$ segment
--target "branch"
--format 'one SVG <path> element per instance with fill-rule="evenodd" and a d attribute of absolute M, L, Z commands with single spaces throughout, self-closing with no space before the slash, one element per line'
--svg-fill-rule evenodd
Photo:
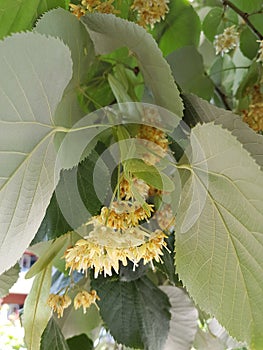
<path fill-rule="evenodd" d="M 258 37 L 261 40 L 263 40 L 263 35 L 257 30 L 253 24 L 249 19 L 249 14 L 242 11 L 234 5 L 231 1 L 227 0 L 222 0 L 224 6 L 228 6 L 240 16 L 250 28 Z"/>
<path fill-rule="evenodd" d="M 218 95 L 221 99 L 226 109 L 231 111 L 232 109 L 228 102 L 227 97 L 220 89 L 219 87 L 215 85 L 215 90 Z"/>

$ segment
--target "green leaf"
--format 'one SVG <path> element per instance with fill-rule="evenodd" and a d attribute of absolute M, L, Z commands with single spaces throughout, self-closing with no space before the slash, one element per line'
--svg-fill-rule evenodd
<path fill-rule="evenodd" d="M 185 46 L 185 47 L 178 49 L 168 56 L 167 60 L 172 70 L 175 79 L 183 91 L 195 93 L 195 94 L 208 100 L 210 100 L 213 95 L 214 89 L 214 85 L 205 73 L 203 58 L 194 46 Z"/>
<path fill-rule="evenodd" d="M 53 143 L 53 138 L 56 131 L 53 118 L 56 107 L 62 96 L 64 89 L 71 77 L 71 64 L 70 53 L 67 47 L 57 39 L 45 37 L 39 34 L 23 33 L 9 37 L 0 43 L 0 73 L 1 77 L 0 90 L 0 102 L 1 106 L 0 119 L 0 220 L 1 224 L 0 245 L 0 258 L 1 272 L 5 271 L 17 261 L 30 243 L 42 220 L 51 197 L 58 180 L 58 173 L 59 169 L 54 171 L 56 153 Z M 12 246 L 12 254 L 8 253 Z"/>
<path fill-rule="evenodd" d="M 222 20 L 224 11 L 223 12 L 223 8 L 219 7 L 215 7 L 210 10 L 206 16 L 203 22 L 202 28 L 205 35 L 211 42 L 213 42 L 217 33 L 218 28 Z"/>
<path fill-rule="evenodd" d="M 168 350 L 172 349 L 181 350 L 186 350 L 190 349 L 193 343 L 197 329 L 198 313 L 192 302 L 190 298 L 183 289 L 171 286 L 161 286 L 160 288 L 168 297 L 171 304 L 171 316 L 170 327 L 167 339 L 164 345 L 163 350 Z"/>
<path fill-rule="evenodd" d="M 256 14 L 252 14 L 249 18 L 251 22 L 261 35 L 263 35 L 263 26 L 262 17 L 262 13 L 258 13 Z M 262 3 L 261 1 L 261 5 L 262 7 Z"/>
<path fill-rule="evenodd" d="M 55 240 L 54 241 L 50 246 L 48 246 L 45 252 L 43 252 L 39 258 L 26 274 L 26 278 L 31 278 L 43 270 L 48 265 L 52 262 L 54 258 L 58 255 L 62 256 L 68 246 L 70 245 L 71 241 L 71 234 L 67 234 L 62 236 Z"/>
<path fill-rule="evenodd" d="M 84 334 L 80 334 L 80 335 L 67 339 L 67 343 L 70 350 L 84 349 L 87 350 L 93 350 L 93 342 Z"/>
<path fill-rule="evenodd" d="M 146 277 L 130 282 L 122 282 L 111 279 L 98 278 L 92 281 L 92 288 L 96 289 L 101 300 L 98 303 L 101 315 L 112 335 L 119 343 L 136 348 L 142 348 L 150 350 L 161 350 L 168 332 L 170 316 L 169 310 L 170 304 L 167 296 Z"/>
<path fill-rule="evenodd" d="M 88 220 L 90 216 L 98 215 L 102 203 L 106 198 L 110 185 L 110 177 L 107 165 L 100 159 L 100 155 L 94 149 L 88 157 L 75 168 L 61 171 L 60 180 L 53 195 L 50 203 L 47 209 L 46 214 L 40 226 L 37 234 L 32 243 L 33 244 L 37 243 L 45 239 L 54 239 L 70 231 L 76 229 Z M 98 173 L 101 178 L 100 187 L 94 187 L 94 168 L 96 164 Z M 77 206 L 78 201 L 75 201 L 76 196 L 75 187 L 77 181 L 77 191 L 82 201 L 82 203 L 88 211 L 84 210 L 84 212 L 80 206 L 80 202 Z M 104 144 L 101 150 L 104 150 L 106 146 Z M 59 202 L 57 199 L 57 194 L 59 198 Z M 66 218 L 64 217 L 63 213 L 65 214 Z"/>
<path fill-rule="evenodd" d="M 202 126 L 198 125 L 193 128 L 190 138 L 192 147 L 191 165 L 181 167 L 190 169 L 191 175 L 183 189 L 182 200 L 177 217 L 176 266 L 180 277 L 195 301 L 202 309 L 216 317 L 220 323 L 228 330 L 230 335 L 240 340 L 248 342 L 253 350 L 262 349 L 263 341 L 262 329 L 263 319 L 263 301 L 261 297 L 263 289 L 262 281 L 263 277 L 263 263 L 262 259 L 263 247 L 263 204 L 262 200 L 263 190 L 263 174 L 259 167 L 237 139 L 227 130 L 218 125 L 209 123 Z"/>
<path fill-rule="evenodd" d="M 178 117 L 182 116 L 183 107 L 179 92 L 173 80 L 169 66 L 163 57 L 161 52 L 152 36 L 141 27 L 136 24 L 114 16 L 96 13 L 94 13 L 82 17 L 81 19 L 88 29 L 90 36 L 94 43 L 97 54 L 107 54 L 118 48 L 126 46 L 136 56 L 138 63 L 146 84 L 152 91 L 156 104 L 165 108 L 175 113 Z"/>
<path fill-rule="evenodd" d="M 261 10 L 262 6 L 262 0 L 248 0 L 250 1 L 244 0 L 231 0 L 231 2 L 235 5 L 242 11 L 246 13 L 251 13 L 256 12 L 260 10 Z"/>
<path fill-rule="evenodd" d="M 0 298 L 2 298 L 6 296 L 9 292 L 10 288 L 14 285 L 17 280 L 19 276 L 20 267 L 18 263 L 12 267 L 1 275 L 0 278 Z"/>
<path fill-rule="evenodd" d="M 40 346 L 41 336 L 47 325 L 51 314 L 51 308 L 47 305 L 47 301 L 49 294 L 51 282 L 51 272 L 53 266 L 49 265 L 39 274 L 35 277 L 32 288 L 29 295 L 27 297 L 24 306 L 24 313 L 23 324 L 25 331 L 25 340 L 28 350 L 39 350 Z"/>
<path fill-rule="evenodd" d="M 62 8 L 66 8 L 67 10 L 67 0 L 43 0 L 39 2 L 38 11 L 37 10 L 38 16 L 36 17 L 38 17 L 45 12 L 54 8 L 60 7 Z"/>
<path fill-rule="evenodd" d="M 51 317 L 42 335 L 41 339 L 41 343 L 40 350 L 51 350 L 49 349 L 56 350 L 70 350 L 66 340 L 63 335 L 57 323 L 53 317 Z"/>
<path fill-rule="evenodd" d="M 168 5 L 170 9 L 168 14 L 166 15 L 165 20 L 155 25 L 155 30 L 154 28 L 153 34 L 158 43 L 160 48 L 165 56 L 178 49 L 185 46 L 191 45 L 198 46 L 199 42 L 200 34 L 201 30 L 201 26 L 199 17 L 189 2 L 185 0 L 177 0 L 175 1 L 170 1 Z"/>
<path fill-rule="evenodd" d="M 240 37 L 240 49 L 245 56 L 252 60 L 257 55 L 259 47 L 259 43 L 257 43 L 257 36 L 251 30 L 249 27 L 247 27 L 241 32 Z"/>
<path fill-rule="evenodd" d="M 1 1 L 0 8 L 0 20 L 1 24 L 0 31 L 0 38 L 2 38 L 8 34 L 27 29 L 31 29 L 35 18 L 35 14 L 39 4 L 39 0 L 38 1 L 34 0 L 30 0 L 26 2 L 22 2 L 18 0 L 12 1 Z"/>
<path fill-rule="evenodd" d="M 70 49 L 73 63 L 73 73 L 72 78 L 64 93 L 63 98 L 59 105 L 54 118 L 54 123 L 68 127 L 73 125 L 82 117 L 86 114 L 81 108 L 78 99 L 78 94 L 80 94 L 82 89 L 81 85 L 85 83 L 87 79 L 89 69 L 94 59 L 94 50 L 92 42 L 83 24 L 73 15 L 67 11 L 60 8 L 50 11 L 43 15 L 37 23 L 35 30 L 40 33 L 49 35 L 60 38 Z"/>
<path fill-rule="evenodd" d="M 100 325 L 101 321 L 98 310 L 94 305 L 87 309 L 86 314 L 84 314 L 83 309 L 76 310 L 72 304 L 64 311 L 63 317 L 57 320 L 59 326 L 63 333 L 66 338 L 70 338 L 82 333 L 86 334 Z"/>
<path fill-rule="evenodd" d="M 225 347 L 219 339 L 209 332 L 204 331 L 199 328 L 197 332 L 194 344 L 194 348 L 197 350 L 225 350 Z"/>
<path fill-rule="evenodd" d="M 125 171 L 131 173 L 136 177 L 143 180 L 149 185 L 161 190 L 169 192 L 173 191 L 175 188 L 174 182 L 165 174 L 157 169 L 157 167 L 144 163 L 144 161 L 140 159 L 130 159 L 125 162 Z"/>
<path fill-rule="evenodd" d="M 214 121 L 216 125 L 217 124 L 222 125 L 222 127 L 228 129 L 238 140 L 256 161 L 260 166 L 263 170 L 263 136 L 255 133 L 248 125 L 241 120 L 240 116 L 233 113 L 220 108 L 216 107 L 201 99 L 196 96 L 192 95 L 185 95 L 184 98 L 186 106 L 188 113 L 185 120 L 189 125 L 193 126 L 199 122 L 205 122 L 205 123 Z"/>

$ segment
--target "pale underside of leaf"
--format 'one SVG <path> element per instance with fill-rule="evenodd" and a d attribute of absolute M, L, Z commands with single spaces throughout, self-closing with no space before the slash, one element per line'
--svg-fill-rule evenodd
<path fill-rule="evenodd" d="M 72 78 L 65 91 L 63 98 L 58 107 L 54 118 L 57 125 L 61 125 L 69 127 L 75 124 L 85 113 L 81 108 L 78 100 L 78 96 L 82 84 L 86 83 L 87 74 L 91 64 L 93 61 L 95 56 L 93 44 L 85 27 L 75 16 L 68 11 L 59 8 L 50 11 L 44 14 L 37 23 L 35 29 L 38 33 L 49 35 L 60 38 L 70 49 L 73 63 L 73 73 Z"/>
<path fill-rule="evenodd" d="M 96 13 L 87 15 L 82 18 L 82 22 L 86 25 L 90 35 L 94 43 L 97 54 L 107 54 L 118 48 L 124 47 L 128 47 L 138 60 L 139 65 L 144 77 L 146 85 L 151 89 L 157 105 L 161 106 L 175 113 L 178 117 L 182 117 L 183 105 L 177 87 L 174 82 L 169 65 L 163 57 L 161 52 L 152 36 L 141 27 L 136 24 L 120 18 L 110 15 Z"/>
<path fill-rule="evenodd" d="M 186 94 L 184 97 L 187 108 L 189 113 L 191 117 L 191 123 L 194 125 L 199 122 L 205 122 L 205 123 L 214 121 L 216 125 L 217 124 L 222 125 L 222 127 L 228 129 L 239 140 L 261 167 L 263 169 L 263 136 L 258 134 L 251 129 L 245 122 L 243 122 L 240 116 L 233 113 L 233 112 L 222 109 L 212 105 L 206 101 L 194 95 L 190 94 Z"/>
<path fill-rule="evenodd" d="M 1 76 L 0 89 L 0 102 L 1 106 L 0 119 L 0 134 L 1 138 L 0 151 L 0 264 L 0 272 L 4 271 L 15 263 L 20 257 L 29 244 L 37 230 L 44 216 L 45 211 L 58 180 L 59 169 L 54 171 L 56 153 L 53 143 L 53 139 L 56 129 L 53 123 L 53 117 L 56 107 L 62 96 L 64 90 L 71 77 L 71 62 L 69 50 L 60 40 L 43 36 L 39 34 L 21 33 L 8 38 L 0 43 L 0 72 Z M 12 246 L 12 254 L 8 251 Z"/>
<path fill-rule="evenodd" d="M 202 149 L 202 154 L 193 151 L 191 169 L 192 175 L 184 187 L 182 196 L 183 200 L 178 215 L 178 230 L 176 246 L 176 257 L 177 271 L 191 295 L 199 306 L 216 317 L 221 324 L 228 330 L 230 334 L 238 339 L 253 343 L 254 349 L 261 349 L 262 343 L 263 305 L 263 259 L 263 176 L 259 167 L 248 153 L 231 133 L 220 126 L 209 123 L 202 126 L 198 125 L 192 130 L 191 139 L 192 147 L 198 142 Z M 194 215 L 192 203 L 194 186 L 195 190 L 194 196 L 199 209 L 198 218 L 186 227 L 185 218 L 189 216 L 189 211 Z M 204 198 L 204 189 L 207 195 Z"/>
<path fill-rule="evenodd" d="M 194 306 L 192 301 L 185 291 L 181 288 L 179 288 L 172 286 L 162 286 L 158 288 L 160 288 L 169 298 L 171 304 L 171 308 L 170 310 L 171 314 L 170 327 L 167 339 L 164 345 L 163 350 L 169 350 L 173 349 L 180 350 L 189 350 L 193 343 L 197 329 L 198 312 Z"/>

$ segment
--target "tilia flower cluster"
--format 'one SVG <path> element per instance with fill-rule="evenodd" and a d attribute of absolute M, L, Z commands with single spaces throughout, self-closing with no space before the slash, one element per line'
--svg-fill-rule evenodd
<path fill-rule="evenodd" d="M 109 204 L 101 208 L 99 215 L 94 216 L 84 225 L 87 229 L 88 235 L 77 241 L 74 246 L 69 247 L 64 253 L 65 265 L 71 275 L 74 271 L 88 275 L 88 271 L 93 271 L 95 279 L 101 274 L 111 276 L 114 272 L 118 274 L 121 266 L 127 266 L 130 260 L 135 270 L 141 260 L 144 265 L 149 263 L 154 270 L 154 261 L 162 263 L 163 248 L 168 250 L 166 240 L 169 228 L 174 222 L 174 216 L 169 204 L 165 204 L 162 210 L 156 210 L 155 205 L 148 200 L 156 194 L 161 195 L 162 191 L 157 191 L 143 180 L 138 178 L 131 173 L 125 171 L 125 164 L 120 164 L 117 182 L 112 198 Z M 138 125 L 137 132 L 135 136 L 136 143 L 142 148 L 141 159 L 148 167 L 156 164 L 167 154 L 169 144 L 166 133 L 154 125 L 159 125 L 155 109 L 145 108 L 142 120 L 143 124 Z M 99 299 L 95 291 L 81 291 L 75 296 L 74 303 L 75 310 L 82 306 L 85 312 L 87 308 Z M 52 309 L 57 312 L 59 317 L 63 316 L 63 310 L 70 305 L 71 300 L 65 291 L 64 295 L 51 295 L 48 302 Z M 148 225 L 151 219 L 155 222 L 154 226 Z"/>

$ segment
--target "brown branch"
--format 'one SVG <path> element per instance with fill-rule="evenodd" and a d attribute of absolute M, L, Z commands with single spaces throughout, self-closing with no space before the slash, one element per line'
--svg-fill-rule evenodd
<path fill-rule="evenodd" d="M 232 1 L 226 0 L 222 0 L 224 6 L 228 6 L 240 16 L 250 28 L 258 37 L 261 40 L 263 40 L 263 35 L 257 30 L 253 24 L 249 19 L 249 14 L 242 11 L 231 2 Z"/>

